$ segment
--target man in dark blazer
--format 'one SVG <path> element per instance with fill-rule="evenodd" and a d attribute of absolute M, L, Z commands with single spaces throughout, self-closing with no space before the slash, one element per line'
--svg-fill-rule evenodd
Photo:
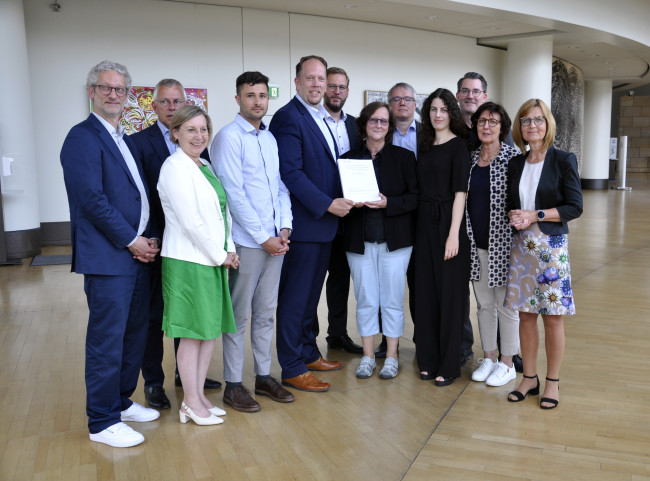
<path fill-rule="evenodd" d="M 339 217 L 346 216 L 355 203 L 341 197 L 341 188 L 337 165 L 337 144 L 324 119 L 324 109 L 321 104 L 327 81 L 325 60 L 316 56 L 302 57 L 297 65 L 295 82 L 297 94 L 291 101 L 276 112 L 270 124 L 270 130 L 277 140 L 282 180 L 290 192 L 293 217 L 293 229 L 289 251 L 285 255 L 280 281 L 278 301 L 276 338 L 278 358 L 282 368 L 282 383 L 304 391 L 320 392 L 329 390 L 330 386 L 310 374 L 309 370 L 324 371 L 340 369 L 343 364 L 323 359 L 318 349 L 312 328 L 329 261 L 331 242 L 337 231 Z"/>
<path fill-rule="evenodd" d="M 326 284 L 326 297 L 328 309 L 328 329 L 327 344 L 330 349 L 340 349 L 355 354 L 362 354 L 363 350 L 361 346 L 353 342 L 347 333 L 347 311 L 350 283 L 350 273 L 344 245 L 343 236 L 342 219 L 340 219 L 337 234 L 333 240 L 328 269 L 328 274 Z M 327 114 L 325 119 L 337 142 L 339 157 L 350 151 L 358 152 L 362 143 L 357 133 L 356 117 L 347 114 L 342 110 L 348 97 L 349 91 L 349 78 L 344 69 L 337 67 L 328 67 L 327 72 L 327 86 L 324 95 L 323 105 Z M 313 328 L 316 337 L 319 333 L 319 320 L 315 317 Z"/>
<path fill-rule="evenodd" d="M 144 442 L 144 437 L 127 425 L 123 421 L 146 422 L 159 418 L 159 413 L 129 400 L 136 387 L 147 337 L 149 278 L 147 264 L 153 260 L 158 252 L 158 240 L 149 238 L 149 195 L 137 150 L 118 122 L 131 86 L 131 78 L 125 66 L 104 60 L 88 72 L 87 87 L 94 112 L 85 120 L 71 129 L 63 144 L 61 158 L 70 211 L 72 248 L 72 271 L 83 274 L 89 312 L 86 345 L 85 373 L 88 423 L 91 440 L 115 447 L 130 447 Z"/>
<path fill-rule="evenodd" d="M 151 217 L 163 232 L 165 223 L 164 215 L 157 189 L 157 185 L 161 167 L 164 162 L 176 149 L 176 145 L 171 142 L 169 127 L 175 111 L 187 103 L 184 88 L 178 80 L 168 78 L 160 81 L 154 88 L 152 107 L 158 118 L 156 122 L 147 128 L 131 136 L 143 161 L 144 170 L 150 191 Z M 161 268 L 161 260 L 159 256 L 150 266 L 150 307 L 148 337 L 142 365 L 142 375 L 145 382 L 144 390 L 147 403 L 153 408 L 162 409 L 171 408 L 163 386 L 165 377 L 162 366 L 163 354 L 163 335 L 162 326 L 163 306 Z M 221 386 L 221 382 L 206 378 L 205 389 L 214 389 Z M 177 386 L 182 386 L 177 369 L 175 382 Z M 179 340 L 175 339 L 174 344 L 177 352 Z M 207 150 L 201 155 L 208 160 Z"/>

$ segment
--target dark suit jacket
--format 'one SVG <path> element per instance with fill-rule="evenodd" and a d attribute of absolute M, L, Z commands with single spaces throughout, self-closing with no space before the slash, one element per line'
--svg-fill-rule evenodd
<path fill-rule="evenodd" d="M 143 130 L 135 133 L 130 136 L 134 143 L 142 160 L 144 170 L 150 193 L 150 207 L 152 219 L 156 226 L 160 226 L 160 231 L 164 231 L 164 215 L 157 189 L 157 185 L 161 168 L 164 162 L 170 155 L 170 153 L 162 133 L 156 122 Z M 210 160 L 207 148 L 202 152 L 201 157 L 209 161 Z"/>
<path fill-rule="evenodd" d="M 290 102 L 278 110 L 273 116 L 269 129 L 276 139 L 279 153 L 281 178 L 290 192 L 293 217 L 293 231 L 290 239 L 305 242 L 330 242 L 337 232 L 338 218 L 327 211 L 333 200 L 341 196 L 341 185 L 336 161 L 323 134 L 311 115 L 297 98 L 293 98 Z"/>
<path fill-rule="evenodd" d="M 551 146 L 547 151 L 535 197 L 535 210 L 557 208 L 562 222 L 539 222 L 539 227 L 542 232 L 548 235 L 565 234 L 569 232 L 567 223 L 581 215 L 583 207 L 581 184 L 577 166 L 577 160 L 574 154 L 558 150 Z M 508 193 L 507 200 L 508 210 L 522 208 L 519 193 L 519 185 L 528 153 L 512 158 L 509 163 L 508 174 Z"/>
<path fill-rule="evenodd" d="M 387 206 L 384 210 L 384 232 L 389 252 L 413 245 L 415 224 L 412 213 L 417 208 L 419 192 L 417 179 L 415 155 L 410 150 L 390 144 L 386 144 L 381 152 L 378 181 L 381 193 L 387 197 Z M 364 214 L 367 207 L 352 209 L 344 219 L 345 224 L 344 235 L 346 251 L 360 254 L 364 254 Z M 364 143 L 361 151 L 351 151 L 350 158 L 367 158 L 369 154 Z"/>
<path fill-rule="evenodd" d="M 350 152 L 359 151 L 363 145 L 362 139 L 358 136 L 358 128 L 356 120 L 356 117 L 350 115 L 346 113 L 346 118 L 345 122 L 348 135 L 350 143 Z"/>
<path fill-rule="evenodd" d="M 140 193 L 125 161 L 113 138 L 97 118 L 92 113 L 87 119 L 71 129 L 64 142 L 60 156 L 69 203 L 73 254 L 72 271 L 83 274 L 110 275 L 127 275 L 136 273 L 139 262 L 134 259 L 127 247 L 136 237 L 141 215 L 141 202 Z M 128 136 L 123 136 L 124 141 L 132 153 L 146 190 L 147 185 L 136 148 Z M 147 229 L 143 235 L 150 235 Z"/>

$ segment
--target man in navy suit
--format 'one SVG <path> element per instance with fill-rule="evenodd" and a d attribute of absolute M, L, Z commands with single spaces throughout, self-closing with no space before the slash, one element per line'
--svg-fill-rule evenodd
<path fill-rule="evenodd" d="M 328 329 L 327 344 L 330 349 L 340 349 L 355 354 L 362 354 L 363 350 L 361 346 L 353 342 L 347 331 L 347 311 L 350 282 L 350 271 L 345 251 L 341 219 L 339 223 L 339 229 L 332 243 L 326 286 L 326 297 L 328 309 Z M 325 119 L 337 142 L 340 157 L 349 152 L 357 152 L 363 143 L 357 133 L 356 118 L 342 111 L 348 97 L 349 91 L 349 77 L 344 69 L 337 67 L 328 67 L 327 72 L 327 86 L 323 99 L 323 106 L 327 114 Z M 319 322 L 316 316 L 313 327 L 315 335 L 319 335 Z"/>
<path fill-rule="evenodd" d="M 89 316 L 86 340 L 86 358 L 85 373 L 90 440 L 116 447 L 129 447 L 142 443 L 145 438 L 122 421 L 147 422 L 159 418 L 159 413 L 129 400 L 136 387 L 147 335 L 149 281 L 147 263 L 152 262 L 159 250 L 157 239 L 149 239 L 149 195 L 138 154 L 131 140 L 124 133 L 119 121 L 131 84 L 131 77 L 123 65 L 103 60 L 88 73 L 87 86 L 94 112 L 85 120 L 71 129 L 63 144 L 61 158 L 70 211 L 73 259 L 72 270 L 83 275 L 89 310 Z"/>
<path fill-rule="evenodd" d="M 327 63 L 322 57 L 312 56 L 302 57 L 297 65 L 295 82 L 297 94 L 291 101 L 276 112 L 270 124 L 270 129 L 278 143 L 281 178 L 290 192 L 293 217 L 293 231 L 291 237 L 291 248 L 285 256 L 281 274 L 278 299 L 276 336 L 278 359 L 281 365 L 283 384 L 305 391 L 320 392 L 329 390 L 330 386 L 310 374 L 309 370 L 324 371 L 340 369 L 343 364 L 323 359 L 318 349 L 312 327 L 327 269 L 332 241 L 337 231 L 339 217 L 345 216 L 354 205 L 352 201 L 342 198 L 337 163 L 337 147 L 336 142 L 324 119 L 325 113 L 321 104 L 327 81 Z"/>
<path fill-rule="evenodd" d="M 176 149 L 176 145 L 171 142 L 169 127 L 175 111 L 187 103 L 184 88 L 178 80 L 168 78 L 160 81 L 154 88 L 152 107 L 158 118 L 156 122 L 147 128 L 131 136 L 142 159 L 145 174 L 150 190 L 151 217 L 163 232 L 165 220 L 157 189 L 157 185 L 161 167 L 164 162 Z M 163 387 L 165 375 L 162 368 L 163 352 L 163 335 L 162 326 L 163 306 L 161 268 L 161 261 L 159 256 L 150 266 L 150 307 L 148 337 L 142 365 L 142 373 L 145 384 L 144 389 L 146 402 L 153 408 L 162 409 L 171 408 Z M 222 383 L 206 377 L 205 389 L 214 389 L 220 387 Z M 180 379 L 176 371 L 176 386 L 182 386 Z M 179 339 L 174 339 L 175 351 L 178 349 Z M 206 150 L 201 156 L 209 160 Z"/>

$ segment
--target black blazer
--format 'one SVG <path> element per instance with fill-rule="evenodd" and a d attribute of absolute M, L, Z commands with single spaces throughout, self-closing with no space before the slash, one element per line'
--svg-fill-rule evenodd
<path fill-rule="evenodd" d="M 535 197 L 535 210 L 556 208 L 561 218 L 560 222 L 539 221 L 539 230 L 548 235 L 565 234 L 569 232 L 567 223 L 571 220 L 579 217 L 583 210 L 583 203 L 580 177 L 578 172 L 576 155 L 566 152 L 550 147 L 547 151 Z M 507 202 L 508 210 L 521 209 L 521 203 L 519 193 L 519 184 L 528 153 L 517 156 L 510 160 L 508 172 L 508 189 Z"/>
<path fill-rule="evenodd" d="M 417 208 L 419 192 L 417 180 L 415 155 L 410 150 L 387 143 L 382 150 L 378 183 L 381 187 L 381 193 L 387 197 L 387 205 L 384 211 L 384 232 L 389 252 L 397 249 L 412 246 L 414 242 L 414 221 L 412 212 Z M 367 208 L 352 208 L 350 212 L 344 219 L 345 226 L 344 233 L 345 251 L 364 254 L 364 212 Z M 350 158 L 359 158 L 365 149 L 365 143 L 360 151 L 350 152 Z"/>
<path fill-rule="evenodd" d="M 362 149 L 363 143 L 361 139 L 358 134 L 358 128 L 356 120 L 356 117 L 346 114 L 345 124 L 349 139 L 350 143 L 350 152 L 357 152 Z"/>

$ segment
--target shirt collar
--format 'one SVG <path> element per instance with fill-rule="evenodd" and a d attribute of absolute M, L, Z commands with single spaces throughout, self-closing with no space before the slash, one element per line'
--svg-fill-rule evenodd
<path fill-rule="evenodd" d="M 307 103 L 298 95 L 294 96 L 309 110 L 312 115 L 317 114 L 322 114 L 321 110 L 324 110 L 324 106 L 323 108 L 321 104 L 319 104 L 319 108 L 312 106 Z"/>
<path fill-rule="evenodd" d="M 235 121 L 245 132 L 250 133 L 255 133 L 257 132 L 256 128 L 239 113 L 237 113 L 236 116 Z M 261 122 L 259 130 L 266 130 L 266 126 L 265 126 L 264 122 Z"/>
<path fill-rule="evenodd" d="M 156 121 L 156 122 L 163 135 L 163 137 L 166 137 L 170 134 L 167 134 L 171 131 L 159 120 Z"/>
<path fill-rule="evenodd" d="M 102 117 L 95 112 L 93 114 L 102 124 L 112 136 L 115 136 L 121 139 L 124 133 L 124 130 L 120 124 L 117 125 L 117 129 L 110 123 Z"/>
<path fill-rule="evenodd" d="M 337 122 L 327 110 L 323 107 L 325 118 L 327 120 L 331 120 L 331 121 L 336 123 Z M 341 117 L 340 121 L 345 122 L 347 116 L 344 111 L 341 111 Z"/>

